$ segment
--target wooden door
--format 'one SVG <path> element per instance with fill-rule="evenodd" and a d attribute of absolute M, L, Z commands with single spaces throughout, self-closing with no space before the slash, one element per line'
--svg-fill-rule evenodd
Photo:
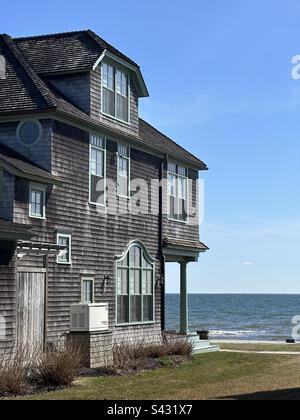
<path fill-rule="evenodd" d="M 40 269 L 36 270 L 28 270 L 25 272 L 18 272 L 17 297 L 17 343 L 20 348 L 33 352 L 43 350 L 45 329 L 45 290 L 46 270 Z"/>

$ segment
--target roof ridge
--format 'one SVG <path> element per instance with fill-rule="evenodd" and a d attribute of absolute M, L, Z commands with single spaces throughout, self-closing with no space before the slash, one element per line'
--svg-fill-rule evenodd
<path fill-rule="evenodd" d="M 147 125 L 155 131 L 170 141 L 182 150 L 187 153 L 191 155 L 195 158 L 206 168 L 207 168 L 207 165 L 202 161 L 194 155 L 179 144 L 165 134 L 143 119 L 141 118 L 139 118 L 139 120 Z"/>
<path fill-rule="evenodd" d="M 10 36 L 6 35 L 1 35 L 5 43 L 14 57 L 19 63 L 33 84 L 41 95 L 45 101 L 48 106 L 52 107 L 57 107 L 56 101 L 50 90 L 49 90 L 45 84 L 36 73 L 22 53 L 18 47 L 14 43 Z"/>
<path fill-rule="evenodd" d="M 81 33 L 86 33 L 90 30 L 86 29 L 85 29 L 83 30 L 71 31 L 54 33 L 48 34 L 35 35 L 26 37 L 13 37 L 11 38 L 15 41 L 23 40 L 40 39 L 52 37 L 57 36 L 64 36 L 73 35 Z"/>

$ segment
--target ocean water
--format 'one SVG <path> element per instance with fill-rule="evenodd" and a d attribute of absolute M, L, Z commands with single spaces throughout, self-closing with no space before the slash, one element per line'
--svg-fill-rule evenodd
<path fill-rule="evenodd" d="M 294 316 L 300 315 L 300 295 L 214 295 L 192 294 L 188 296 L 189 306 L 189 331 L 206 330 L 210 330 L 210 338 L 217 339 L 245 340 L 262 341 L 267 340 L 274 341 L 292 338 L 292 331 L 295 326 L 291 323 Z M 175 330 L 179 329 L 179 315 L 180 299 L 179 295 L 173 294 L 166 294 L 166 330 Z"/>

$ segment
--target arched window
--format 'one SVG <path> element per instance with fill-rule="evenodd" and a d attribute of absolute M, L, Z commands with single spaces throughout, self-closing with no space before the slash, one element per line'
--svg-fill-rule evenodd
<path fill-rule="evenodd" d="M 154 321 L 154 260 L 151 258 L 143 244 L 139 242 L 134 242 L 129 247 L 125 253 L 117 261 L 117 324 L 149 323 Z"/>

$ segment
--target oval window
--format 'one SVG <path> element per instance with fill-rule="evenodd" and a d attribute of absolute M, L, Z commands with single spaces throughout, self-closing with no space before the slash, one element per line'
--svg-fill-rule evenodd
<path fill-rule="evenodd" d="M 20 123 L 17 129 L 17 137 L 20 142 L 24 145 L 27 146 L 31 146 L 37 143 L 38 143 L 41 138 L 42 132 L 42 127 L 40 123 L 41 122 L 31 120 L 29 121 L 24 121 Z"/>

